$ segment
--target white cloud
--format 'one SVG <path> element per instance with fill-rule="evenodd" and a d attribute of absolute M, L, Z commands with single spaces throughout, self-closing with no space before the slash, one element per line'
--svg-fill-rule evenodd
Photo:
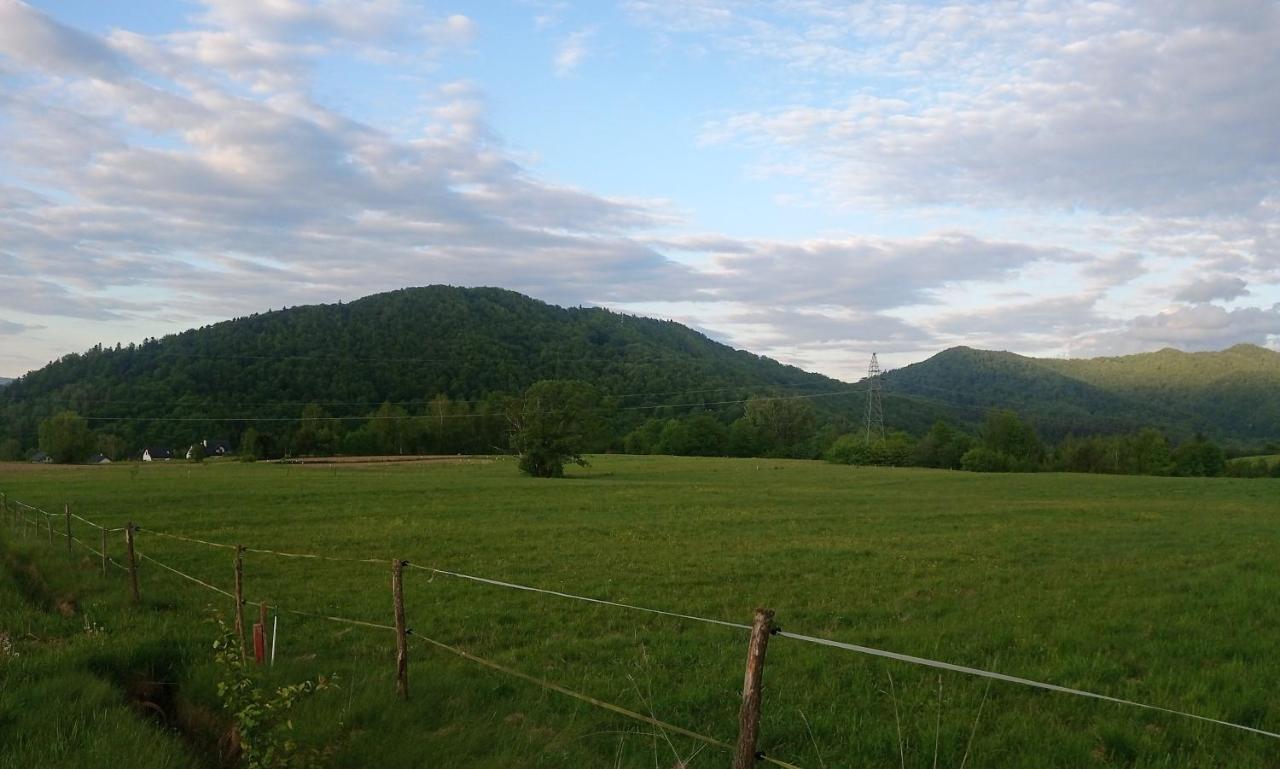
<path fill-rule="evenodd" d="M 423 28 L 426 39 L 438 45 L 459 46 L 468 45 L 475 38 L 477 31 L 476 25 L 469 17 L 459 14 L 453 14 L 439 21 L 429 23 Z"/>
<path fill-rule="evenodd" d="M 596 32 L 593 28 L 586 28 L 575 32 L 564 38 L 558 45 L 554 56 L 553 63 L 556 74 L 562 77 L 571 74 L 582 64 L 591 53 L 590 43 Z"/>
<path fill-rule="evenodd" d="M 1135 212 L 1157 216 L 1259 216 L 1259 206 L 1276 194 L 1280 152 L 1273 126 L 1280 124 L 1280 82 L 1272 74 L 1280 69 L 1280 5 L 1268 2 L 1112 5 L 1096 3 L 823 3 L 790 3 L 785 21 L 763 4 L 747 3 L 731 12 L 709 16 L 708 5 L 631 3 L 644 22 L 669 31 L 693 28 L 742 58 L 774 58 L 823 85 L 807 89 L 815 97 L 785 107 L 741 112 L 708 123 L 703 140 L 756 148 L 773 165 L 804 168 L 831 200 L 858 204 L 896 202 L 991 207 L 1046 206 L 1066 211 Z"/>
<path fill-rule="evenodd" d="M 1274 333 L 1275 308 L 1222 309 L 1209 301 L 1265 297 L 1280 281 L 1280 216 L 1277 86 L 1265 74 L 1276 59 L 1269 6 L 1179 8 L 1157 17 L 1137 7 L 1080 5 L 747 3 L 629 4 L 631 15 L 675 38 L 696 33 L 729 54 L 780 62 L 807 82 L 834 83 L 856 74 L 865 85 L 833 102 L 794 96 L 793 106 L 728 114 L 706 128 L 708 142 L 742 145 L 841 203 L 923 213 L 908 234 L 843 233 L 791 240 L 688 232 L 669 202 L 604 196 L 540 177 L 491 129 L 482 87 L 432 74 L 436 64 L 476 41 L 476 24 L 465 15 L 435 16 L 399 1 L 208 0 L 191 28 L 146 35 L 118 29 L 103 37 L 73 29 L 20 2 L 0 2 L 0 302 L 8 313 L 0 332 L 20 344 L 43 316 L 104 323 L 151 322 L 162 330 L 279 305 L 335 300 L 418 283 L 498 284 L 553 301 L 641 307 L 660 299 L 688 309 L 685 319 L 758 351 L 856 376 L 838 360 L 882 349 L 905 359 L 959 341 L 1034 350 L 1255 341 Z M 358 58 L 417 78 L 420 122 L 392 130 L 317 99 L 317 71 L 333 56 Z M 1200 304 L 1133 319 L 1105 314 L 1108 293 L 1158 282 L 1155 257 L 1210 276 L 1182 286 L 1158 285 L 1157 308 L 1177 299 Z M 553 64 L 558 75 L 576 74 L 595 51 L 595 27 L 562 36 Z M 1031 223 L 1013 235 L 989 224 L 991 205 L 1017 208 Z M 783 9 L 800 13 L 800 26 L 779 23 Z M 557 25 L 563 8 L 538 3 Z M 922 78 L 919 90 L 888 86 Z"/>
<path fill-rule="evenodd" d="M 718 296 L 776 306 L 806 307 L 816 305 L 836 305 L 871 310 L 935 303 L 937 290 L 969 281 L 998 281 L 1014 276 L 1021 269 L 1040 261 L 1076 262 L 1087 257 L 1070 250 L 979 238 L 967 233 L 947 232 L 914 238 L 885 238 L 857 237 L 804 241 L 754 241 L 702 236 L 655 241 L 655 245 L 668 250 L 696 251 L 711 256 L 706 278 L 709 292 Z"/>
<path fill-rule="evenodd" d="M 0 51 L 21 63 L 60 73 L 93 76 L 100 74 L 115 74 L 123 64 L 100 39 L 59 23 L 19 0 L 0 0 Z"/>

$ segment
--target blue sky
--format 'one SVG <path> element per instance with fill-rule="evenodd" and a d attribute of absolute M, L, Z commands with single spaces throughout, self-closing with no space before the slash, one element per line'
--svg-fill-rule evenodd
<path fill-rule="evenodd" d="M 1275 2 L 841 2 L 826 0 L 414 3 L 403 0 L 219 0 L 121 3 L 0 1 L 0 374 L 13 376 L 94 344 L 135 341 L 250 312 L 431 283 L 506 286 L 560 304 L 593 304 L 678 319 L 732 344 L 835 376 L 856 378 L 873 351 L 889 366 L 901 366 L 958 343 L 1048 356 L 1122 354 L 1165 347 L 1215 349 L 1246 341 L 1280 349 L 1280 5 Z"/>

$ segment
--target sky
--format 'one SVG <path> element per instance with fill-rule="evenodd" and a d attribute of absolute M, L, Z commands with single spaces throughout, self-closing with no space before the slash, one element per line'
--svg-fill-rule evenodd
<path fill-rule="evenodd" d="M 405 0 L 205 0 L 0 2 L 0 375 L 15 376 L 98 343 L 134 342 L 245 314 L 435 283 L 502 286 L 557 304 L 596 306 L 678 320 L 727 343 L 847 380 L 862 376 L 873 351 L 891 369 L 959 344 L 1045 356 L 1119 355 L 1167 347 L 1200 351 L 1244 343 L 1280 347 L 1280 1 L 954 2 L 795 0 L 412 2 Z"/>

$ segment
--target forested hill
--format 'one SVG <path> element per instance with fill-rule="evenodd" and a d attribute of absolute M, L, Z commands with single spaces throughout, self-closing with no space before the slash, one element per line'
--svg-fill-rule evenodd
<path fill-rule="evenodd" d="M 1183 415 L 1207 432 L 1244 439 L 1280 440 L 1280 353 L 1254 345 L 1240 344 L 1223 351 L 1189 353 L 1167 348 L 1153 353 L 1116 357 L 1070 360 L 1044 360 L 1044 365 L 1075 379 L 1143 403 L 1158 403 L 1173 412 Z"/>
<path fill-rule="evenodd" d="M 0 377 L 0 387 L 7 385 L 13 381 L 11 378 Z"/>
<path fill-rule="evenodd" d="M 1187 353 L 1169 349 L 1136 355 L 1087 359 L 1040 359 L 963 347 L 951 348 L 923 362 L 885 374 L 885 391 L 946 402 L 966 421 L 976 421 L 988 407 L 1009 407 L 1032 419 L 1040 430 L 1049 436 L 1130 430 L 1145 425 L 1158 427 L 1178 438 L 1201 432 L 1217 441 L 1238 445 L 1255 445 L 1280 440 L 1280 354 L 1254 345 L 1238 345 L 1222 352 Z"/>
<path fill-rule="evenodd" d="M 0 447 L 7 456 L 36 448 L 40 422 L 66 409 L 88 418 L 105 454 L 137 453 L 145 445 L 182 448 L 200 439 L 228 439 L 234 446 L 251 426 L 274 451 L 384 451 L 403 436 L 389 434 L 406 417 L 421 417 L 414 450 L 489 451 L 506 446 L 505 400 L 543 379 L 580 379 L 598 389 L 607 425 L 597 449 L 621 449 L 632 431 L 641 430 L 643 446 L 674 445 L 657 440 L 666 420 L 706 414 L 721 426 L 698 422 L 698 435 L 715 435 L 743 415 L 746 398 L 779 396 L 810 414 L 791 414 L 807 425 L 804 440 L 789 436 L 787 452 L 818 457 L 836 436 L 860 429 L 866 406 L 866 383 L 845 383 L 726 346 L 677 323 L 588 308 L 561 308 L 503 289 L 432 286 L 388 292 L 349 303 L 295 307 L 227 321 L 127 347 L 99 348 L 66 357 L 0 388 Z M 1179 440 L 1197 432 L 1242 449 L 1280 441 L 1280 354 L 1257 347 L 1238 346 L 1219 353 L 1161 352 L 1117 358 L 1050 360 L 959 347 L 884 375 L 885 426 L 921 436 L 939 418 L 975 429 L 991 408 L 1014 409 L 1051 442 L 1072 434 L 1128 432 L 1151 425 Z M 734 452 L 783 450 L 743 443 Z M 719 439 L 698 444 L 704 452 L 721 451 Z M 758 413 L 756 423 L 776 418 Z"/>
<path fill-rule="evenodd" d="M 761 394 L 820 393 L 850 389 L 844 383 L 720 344 L 678 323 L 620 314 L 597 308 L 560 308 L 505 289 L 434 286 L 387 292 L 349 303 L 297 307 L 249 316 L 126 347 L 99 348 L 66 357 L 17 380 L 0 392 L 0 428 L 29 448 L 35 445 L 39 421 L 65 408 L 93 418 L 94 430 L 110 430 L 135 447 L 148 443 L 186 445 L 211 430 L 232 438 L 249 423 L 242 417 L 296 418 L 305 404 L 320 404 L 328 415 L 367 415 L 389 400 L 413 414 L 426 413 L 426 402 L 442 394 L 454 400 L 480 401 L 502 394 L 516 394 L 541 379 L 581 379 L 595 386 L 636 422 L 661 411 L 647 409 L 648 404 L 716 403 Z M 828 404 L 817 398 L 814 406 L 821 411 L 862 408 L 862 403 Z M 209 417 L 210 423 L 195 425 L 173 420 Z M 116 423 L 101 419 L 112 416 L 127 417 Z M 271 430 L 271 423 L 257 423 L 260 431 Z"/>

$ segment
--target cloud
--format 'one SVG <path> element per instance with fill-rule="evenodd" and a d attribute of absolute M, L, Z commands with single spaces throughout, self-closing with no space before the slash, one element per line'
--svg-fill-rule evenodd
<path fill-rule="evenodd" d="M 590 43 L 596 32 L 593 28 L 586 28 L 573 33 L 562 40 L 557 47 L 553 61 L 554 68 L 557 75 L 563 77 L 573 73 L 591 53 Z"/>
<path fill-rule="evenodd" d="M 208 25 L 232 31 L 247 38 L 300 38 L 324 41 L 376 42 L 403 35 L 409 30 L 423 26 L 406 24 L 407 20 L 414 19 L 418 11 L 397 0 L 321 0 L 315 3 L 304 0 L 272 0 L 266 3 L 255 0 L 200 0 L 205 9 L 200 19 Z"/>
<path fill-rule="evenodd" d="M 684 213 L 667 201 L 601 195 L 542 177 L 490 127 L 483 89 L 435 70 L 475 40 L 476 26 L 467 16 L 434 16 L 399 1 L 209 0 L 187 28 L 151 35 L 116 29 L 103 37 L 73 29 L 22 3 L 0 0 L 0 305 L 21 317 L 75 318 L 64 338 L 100 339 L 102 326 L 163 331 L 272 307 L 344 299 L 412 284 L 501 285 L 555 302 L 642 307 L 659 299 L 689 309 L 684 319 L 752 349 L 854 375 L 841 360 L 873 349 L 909 356 L 962 340 L 1045 349 L 1070 343 L 1114 346 L 1183 328 L 1154 314 L 1128 323 L 1098 310 L 1107 292 L 1153 272 L 1151 253 L 1211 267 L 1211 276 L 1239 275 L 1260 296 L 1280 280 L 1280 198 L 1273 189 L 1259 201 L 1250 181 L 1276 170 L 1252 123 L 1270 115 L 1274 85 L 1247 73 L 1256 99 L 1244 103 L 1209 74 L 1173 67 L 1178 55 L 1200 65 L 1223 52 L 1223 67 L 1270 55 L 1253 44 L 1263 28 L 1229 7 L 1189 21 L 1182 11 L 1140 23 L 1124 8 L 1054 16 L 979 4 L 942 8 L 802 3 L 806 24 L 797 32 L 760 16 L 764 4 L 631 4 L 631 14 L 665 15 L 668 35 L 708 34 L 734 55 L 760 55 L 818 79 L 881 68 L 886 78 L 959 70 L 955 88 L 879 93 L 871 86 L 831 106 L 798 102 L 790 108 L 728 114 L 707 129 L 709 141 L 743 143 L 847 200 L 944 202 L 975 218 L 920 215 L 891 238 L 836 230 L 828 236 L 787 239 L 685 231 Z M 412 110 L 390 127 L 319 99 L 321 71 L 354 58 L 414 89 Z M 1070 216 L 1001 234 L 980 208 L 991 201 L 1032 206 L 1097 206 L 1087 229 Z M 1078 276 L 1077 294 L 1062 297 L 1057 286 L 984 309 L 955 310 L 1010 283 L 1025 291 L 1039 273 Z M 1252 315 L 1193 315 L 1217 339 L 1254 340 L 1263 332 L 1275 308 Z M 558 74 L 578 73 L 593 49 L 595 27 L 564 36 L 555 62 Z M 1182 286 L 1185 301 L 1225 300 L 1233 289 L 1224 276 L 1218 284 Z M 1064 37 L 1073 35 L 1110 74 L 1091 72 Z M 1132 85 L 1134 115 L 1116 115 L 1110 100 Z M 1224 130 L 1217 148 L 1201 158 L 1207 121 Z M 7 337 L 21 342 L 32 327 L 4 320 Z M 1162 88 L 1174 88 L 1178 105 L 1148 104 Z M 1134 82 L 1128 67 L 1146 67 L 1154 82 Z M 1142 46 L 1120 33 L 1136 27 L 1148 36 Z M 1172 87 L 1174 69 L 1188 79 L 1183 90 Z"/>
<path fill-rule="evenodd" d="M 34 329 L 39 327 L 13 322 L 0 318 L 0 336 L 9 336 L 16 335 L 25 331 Z"/>
<path fill-rule="evenodd" d="M 1077 262 L 1086 255 L 1064 249 L 980 238 L 969 233 L 949 232 L 899 239 L 863 237 L 801 241 L 739 240 L 711 237 L 677 238 L 660 241 L 667 249 L 695 251 L 709 255 L 711 261 L 704 275 L 708 295 L 778 306 L 810 307 L 817 305 L 850 306 L 870 311 L 937 302 L 936 291 L 970 281 L 997 281 L 1010 278 L 1029 265 L 1046 261 Z"/>
<path fill-rule="evenodd" d="M 673 222 L 663 203 L 605 197 L 541 180 L 506 153 L 483 121 L 484 109 L 472 87 L 449 81 L 427 95 L 433 107 L 418 136 L 400 137 L 317 104 L 296 88 L 297 81 L 253 79 L 255 90 L 245 91 L 223 75 L 268 66 L 275 56 L 313 58 L 308 49 L 276 48 L 270 37 L 250 41 L 238 31 L 225 38 L 178 33 L 149 37 L 115 32 L 110 43 L 129 65 L 60 81 L 58 87 L 0 94 L 0 155 L 13 180 L 0 188 L 0 265 L 13 306 L 34 314 L 110 319 L 151 315 L 170 319 L 196 310 L 218 318 L 278 304 L 322 300 L 434 281 L 513 286 L 553 300 L 575 302 L 590 294 L 617 301 L 660 292 L 681 296 L 686 269 L 629 236 L 636 230 Z M 317 35 L 361 32 L 336 16 L 337 6 L 221 3 L 210 7 L 220 25 L 288 37 L 302 27 Z M 43 60 L 26 63 L 25 78 L 68 70 Z M 150 305 L 123 298 L 139 288 L 162 297 Z M 33 9 L 21 8 L 41 25 L 52 24 Z"/>
<path fill-rule="evenodd" d="M 427 40 L 442 46 L 464 46 L 470 43 L 475 37 L 477 33 L 477 28 L 475 24 L 469 17 L 459 14 L 453 14 L 440 21 L 428 23 L 424 28 L 424 34 Z"/>
<path fill-rule="evenodd" d="M 1098 294 L 1039 297 L 1031 300 L 998 302 L 977 310 L 947 311 L 929 319 L 928 325 L 937 337 L 950 339 L 973 346 L 1020 350 L 1051 350 L 1059 347 L 1064 339 L 1072 339 L 1086 333 L 1108 330 L 1116 323 L 1097 312 Z"/>
<path fill-rule="evenodd" d="M 1226 275 L 1217 275 L 1194 280 L 1183 287 L 1175 295 L 1175 299 L 1186 302 L 1195 303 L 1202 303 L 1220 299 L 1225 301 L 1229 301 L 1249 294 L 1246 281 L 1240 278 Z"/>
<path fill-rule="evenodd" d="M 1280 69 L 1280 7 L 1272 3 L 1240 3 L 1207 12 L 1142 2 L 1131 7 L 1096 4 L 1024 5 L 957 3 L 943 7 L 871 3 L 853 7 L 817 2 L 798 6 L 802 21 L 785 24 L 749 11 L 719 21 L 709 32 L 738 55 L 777 58 L 813 77 L 874 78 L 845 100 L 737 113 L 708 124 L 707 142 L 741 144 L 804 167 L 834 199 L 858 201 L 886 198 L 925 204 L 1050 206 L 1062 210 L 1138 212 L 1157 215 L 1246 215 L 1275 193 L 1280 154 L 1271 126 L 1280 124 L 1280 84 L 1269 74 Z"/>
<path fill-rule="evenodd" d="M 100 39 L 59 23 L 19 0 L 0 0 L 0 52 L 23 64 L 54 72 L 91 77 L 118 73 L 124 64 Z"/>
<path fill-rule="evenodd" d="M 1229 310 L 1217 305 L 1203 303 L 1168 310 L 1155 314 L 1135 317 L 1114 330 L 1082 338 L 1073 348 L 1073 355 L 1129 354 L 1168 346 L 1190 351 L 1219 350 L 1238 343 L 1266 345 L 1270 338 L 1280 337 L 1280 302 L 1268 308 L 1252 307 Z"/>

